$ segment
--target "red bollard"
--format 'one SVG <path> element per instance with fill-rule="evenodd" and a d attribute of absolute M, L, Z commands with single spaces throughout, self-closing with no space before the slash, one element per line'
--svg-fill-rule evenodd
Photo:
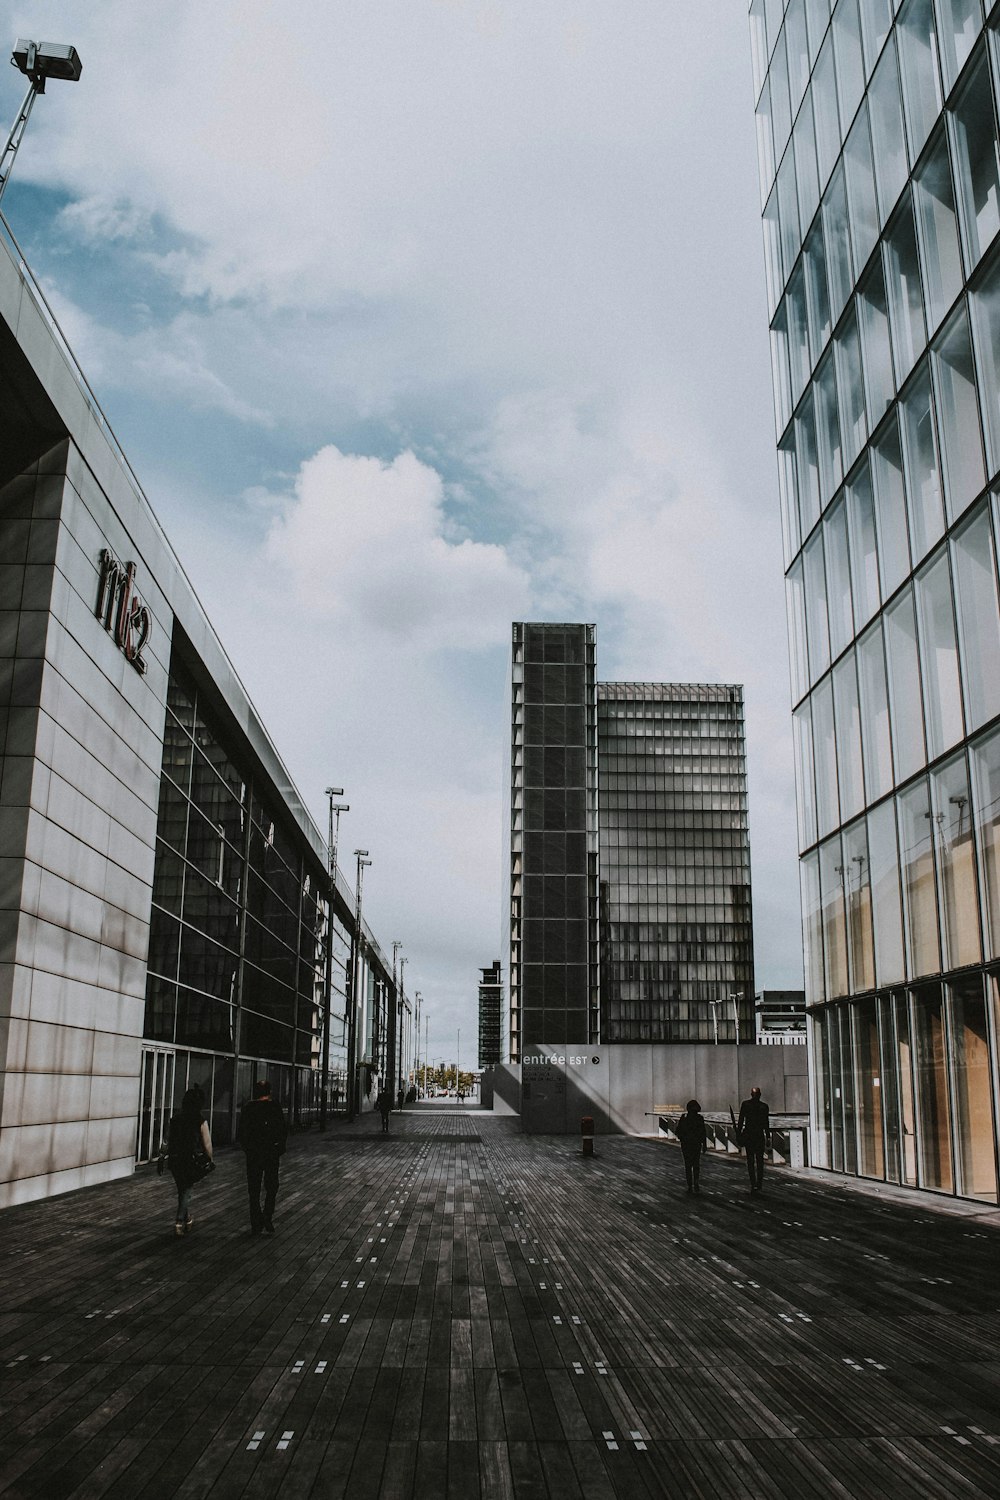
<path fill-rule="evenodd" d="M 594 1156 L 594 1122 L 593 1117 L 581 1117 L 582 1155 L 587 1157 Z"/>

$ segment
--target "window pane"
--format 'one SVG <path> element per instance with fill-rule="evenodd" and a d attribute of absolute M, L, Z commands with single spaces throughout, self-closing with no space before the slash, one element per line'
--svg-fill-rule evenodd
<path fill-rule="evenodd" d="M 872 998 L 853 1006 L 856 1047 L 858 1132 L 859 1136 L 859 1170 L 862 1175 L 882 1179 L 885 1175 L 885 1144 L 883 1135 L 881 1074 L 876 999 Z"/>
<path fill-rule="evenodd" d="M 790 273 L 801 244 L 795 175 L 794 152 L 787 151 L 777 176 L 777 187 L 781 237 L 783 271 L 785 280 Z"/>
<path fill-rule="evenodd" d="M 902 911 L 895 813 L 892 801 L 886 800 L 868 814 L 868 829 L 877 983 L 882 986 L 903 981 L 904 975 Z"/>
<path fill-rule="evenodd" d="M 885 272 L 897 385 L 902 385 L 923 349 L 926 337 L 924 323 L 922 294 L 912 207 L 908 193 L 889 231 L 885 245 Z"/>
<path fill-rule="evenodd" d="M 794 149 L 801 230 L 805 233 L 816 211 L 819 201 L 819 183 L 816 156 L 815 137 L 811 101 L 808 97 L 802 105 L 793 132 Z"/>
<path fill-rule="evenodd" d="M 992 475 L 1000 466 L 1000 259 L 990 267 L 988 275 L 971 299 L 974 337 L 979 371 L 979 387 L 983 404 L 983 415 L 987 441 L 988 471 Z"/>
<path fill-rule="evenodd" d="M 767 69 L 768 51 L 763 0 L 752 0 L 750 11 L 750 28 L 754 91 L 755 97 L 760 93 Z"/>
<path fill-rule="evenodd" d="M 914 196 L 922 256 L 924 292 L 930 329 L 936 328 L 962 287 L 962 268 L 951 174 L 945 133 L 941 128 L 934 145 L 915 178 Z"/>
<path fill-rule="evenodd" d="M 933 759 L 960 739 L 963 732 L 957 651 L 947 550 L 943 550 L 934 563 L 916 579 L 916 593 L 921 649 L 928 758 Z"/>
<path fill-rule="evenodd" d="M 810 336 L 810 349 L 813 363 L 818 359 L 829 338 L 831 330 L 831 319 L 822 221 L 818 219 L 806 242 L 804 250 L 804 261 Z"/>
<path fill-rule="evenodd" d="M 909 976 L 913 978 L 940 970 L 931 817 L 927 780 L 923 777 L 916 785 L 898 798 L 900 846 L 904 897 L 906 948 Z"/>
<path fill-rule="evenodd" d="M 816 811 L 814 785 L 811 721 L 811 706 L 808 701 L 793 713 L 793 736 L 795 756 L 799 849 L 805 849 L 815 842 L 817 837 Z"/>
<path fill-rule="evenodd" d="M 1000 170 L 992 93 L 984 47 L 957 102 L 951 118 L 958 195 L 967 263 L 970 268 L 976 264 L 1000 227 Z"/>
<path fill-rule="evenodd" d="M 820 876 L 822 903 L 826 993 L 831 998 L 847 995 L 848 991 L 848 979 L 846 955 L 846 930 L 843 873 L 839 835 L 820 847 Z"/>
<path fill-rule="evenodd" d="M 816 785 L 818 833 L 821 838 L 839 823 L 835 737 L 834 728 L 832 682 L 829 674 L 814 691 L 812 696 L 814 752 Z"/>
<path fill-rule="evenodd" d="M 778 35 L 777 45 L 774 49 L 769 71 L 771 91 L 773 129 L 776 159 L 780 161 L 789 137 L 792 119 L 789 100 L 785 39 L 783 31 Z M 770 39 L 772 35 L 769 23 L 768 32 Z"/>
<path fill-rule="evenodd" d="M 853 638 L 853 613 L 852 609 L 846 501 L 842 495 L 830 510 L 824 523 L 827 582 L 827 594 L 832 658 L 837 658 Z"/>
<path fill-rule="evenodd" d="M 801 527 L 804 535 L 812 529 L 819 517 L 820 510 L 819 477 L 813 397 L 811 390 L 804 399 L 795 422 L 795 430 L 798 489 Z"/>
<path fill-rule="evenodd" d="M 770 340 L 776 432 L 782 434 L 791 416 L 792 405 L 789 375 L 787 326 L 787 300 L 779 309 L 770 332 Z"/>
<path fill-rule="evenodd" d="M 794 432 L 782 441 L 778 449 L 778 473 L 785 560 L 786 566 L 798 550 L 800 542 L 794 444 Z"/>
<path fill-rule="evenodd" d="M 897 199 L 905 184 L 908 172 L 896 51 L 891 37 L 877 65 L 869 89 L 869 101 L 875 172 L 882 223 L 887 220 Z"/>
<path fill-rule="evenodd" d="M 1000 731 L 994 730 L 972 747 L 971 754 L 977 842 L 980 865 L 980 883 L 983 905 L 988 958 L 1000 958 Z"/>
<path fill-rule="evenodd" d="M 807 383 L 812 366 L 809 344 L 805 278 L 803 266 L 800 264 L 790 282 L 785 300 L 792 406 L 796 405 Z"/>
<path fill-rule="evenodd" d="M 872 451 L 880 569 L 884 597 L 890 596 L 911 570 L 902 468 L 902 459 L 897 421 L 894 414 Z"/>
<path fill-rule="evenodd" d="M 808 689 L 807 639 L 806 635 L 805 602 L 802 578 L 802 559 L 799 558 L 789 572 L 786 581 L 786 602 L 788 620 L 792 703 L 798 702 Z"/>
<path fill-rule="evenodd" d="M 818 59 L 813 77 L 812 88 L 818 162 L 821 186 L 825 186 L 836 162 L 842 141 L 837 101 L 832 37 L 828 35 Z"/>
<path fill-rule="evenodd" d="M 967 59 L 972 51 L 982 26 L 982 16 L 980 0 L 935 0 L 941 61 L 946 91 L 950 91 Z"/>
<path fill-rule="evenodd" d="M 818 851 L 803 859 L 800 864 L 801 900 L 803 928 L 804 978 L 807 1005 L 821 1002 L 825 998 L 824 963 L 822 932 L 822 913 L 819 876 L 819 858 Z"/>
<path fill-rule="evenodd" d="M 965 755 L 961 753 L 931 776 L 944 969 L 955 968 L 981 961 L 977 888 L 972 825 L 972 811 Z"/>
<path fill-rule="evenodd" d="M 883 269 L 880 261 L 876 260 L 868 274 L 859 287 L 858 310 L 862 347 L 869 429 L 874 431 L 892 401 L 895 392 L 889 334 L 888 316 Z"/>
<path fill-rule="evenodd" d="M 891 28 L 892 22 L 892 9 L 891 0 L 860 0 L 860 9 L 866 70 L 870 75 Z"/>
<path fill-rule="evenodd" d="M 905 109 L 911 159 L 915 160 L 923 146 L 941 108 L 941 99 L 937 59 L 937 45 L 931 0 L 911 0 L 902 10 L 897 23 Z"/>
<path fill-rule="evenodd" d="M 908 587 L 904 593 L 885 613 L 890 705 L 893 746 L 897 777 L 902 782 L 920 768 L 925 762 L 915 620 L 912 589 Z"/>
<path fill-rule="evenodd" d="M 862 745 L 867 801 L 872 801 L 888 792 L 892 786 L 892 763 L 891 759 L 887 681 L 881 622 L 877 622 L 859 641 L 857 650 L 862 718 Z"/>
<path fill-rule="evenodd" d="M 914 998 L 914 1041 L 921 1185 L 951 1191 L 953 1183 L 952 1173 L 943 1006 L 940 985 L 923 987 Z"/>
<path fill-rule="evenodd" d="M 828 272 L 828 285 L 833 321 L 838 319 L 853 288 L 853 278 L 850 245 L 846 191 L 843 166 L 838 166 L 825 197 L 822 209 Z"/>
<path fill-rule="evenodd" d="M 810 61 L 803 0 L 789 0 L 786 12 L 785 28 L 790 96 L 793 116 L 809 82 Z"/>
<path fill-rule="evenodd" d="M 760 95 L 755 112 L 759 178 L 762 201 L 766 199 L 770 192 L 776 169 L 773 141 L 769 84 L 765 83 L 764 88 Z"/>
<path fill-rule="evenodd" d="M 826 358 L 817 373 L 815 384 L 821 503 L 824 507 L 840 483 L 843 476 L 843 469 L 839 422 L 838 398 L 835 361 L 831 351 Z"/>
<path fill-rule="evenodd" d="M 836 722 L 838 775 L 840 793 L 841 819 L 854 817 L 864 806 L 859 705 L 854 653 L 848 653 L 838 664 L 833 673 Z"/>
<path fill-rule="evenodd" d="M 782 261 L 780 227 L 776 187 L 771 193 L 762 218 L 769 312 L 772 316 L 780 298 L 785 279 Z"/>
<path fill-rule="evenodd" d="M 880 602 L 874 507 L 869 461 L 866 456 L 847 489 L 849 530 L 851 550 L 855 627 L 859 631 L 878 609 Z"/>
<path fill-rule="evenodd" d="M 960 515 L 984 487 L 985 474 L 974 369 L 967 311 L 963 303 L 941 336 L 932 355 L 932 362 L 947 505 L 950 520 Z"/>
<path fill-rule="evenodd" d="M 848 136 L 844 156 L 852 240 L 855 264 L 859 267 L 864 265 L 878 237 L 879 226 L 876 202 L 867 106 L 863 105 Z"/>
<path fill-rule="evenodd" d="M 850 467 L 864 445 L 867 433 L 862 365 L 856 311 L 852 306 L 835 343 L 841 411 L 841 428 L 845 451 L 844 458 L 845 468 Z"/>
<path fill-rule="evenodd" d="M 847 905 L 847 929 L 850 991 L 854 993 L 874 988 L 874 961 L 871 890 L 866 829 L 863 819 L 843 832 L 843 863 Z"/>
<path fill-rule="evenodd" d="M 955 1088 L 955 1128 L 959 1175 L 958 1192 L 990 1202 L 997 1202 L 997 1183 L 993 1144 L 993 1128 L 990 1077 L 990 1046 L 982 979 L 979 975 L 962 979 L 949 986 L 952 1013 L 953 1073 Z"/>
<path fill-rule="evenodd" d="M 918 562 L 935 544 L 942 534 L 944 523 L 929 375 L 926 364 L 918 377 L 911 383 L 901 404 L 907 496 L 913 561 Z"/>
<path fill-rule="evenodd" d="M 970 732 L 977 729 L 1000 712 L 1000 612 L 993 538 L 988 507 L 984 504 L 952 539 L 952 552 L 966 718 Z"/>
<path fill-rule="evenodd" d="M 853 118 L 861 99 L 864 86 L 864 76 L 860 28 L 857 0 L 840 0 L 834 13 L 832 31 L 836 49 L 837 74 L 842 118 L 846 123 Z"/>
<path fill-rule="evenodd" d="M 815 682 L 829 666 L 830 656 L 823 540 L 822 531 L 818 529 L 804 550 L 804 578 L 808 639 L 810 680 Z"/>

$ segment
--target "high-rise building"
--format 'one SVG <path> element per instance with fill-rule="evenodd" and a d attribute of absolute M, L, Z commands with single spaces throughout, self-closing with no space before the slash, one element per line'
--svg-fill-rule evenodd
<path fill-rule="evenodd" d="M 997 567 L 1000 455 L 1000 91 L 1000 7 L 979 0 L 753 1 L 750 8 L 790 639 L 806 987 L 812 1058 L 813 1160 L 836 1170 L 993 1201 L 997 1200 L 997 962 L 1000 958 L 1000 612 Z"/>
<path fill-rule="evenodd" d="M 482 969 L 478 993 L 479 1014 L 478 1067 L 483 1068 L 495 1067 L 502 1059 L 501 1029 L 503 989 L 501 963 L 497 958 L 492 966 Z"/>
<path fill-rule="evenodd" d="M 516 1062 L 534 1046 L 622 1042 L 753 1041 L 753 969 L 742 691 L 740 687 L 596 682 L 596 630 L 593 625 L 516 623 L 512 645 L 508 935 L 509 1003 L 504 1026 L 505 1060 Z"/>
<path fill-rule="evenodd" d="M 603 1042 L 751 1041 L 754 1037 L 752 928 L 742 688 L 730 685 L 623 683 L 597 683 L 600 908 L 600 1037 Z"/>

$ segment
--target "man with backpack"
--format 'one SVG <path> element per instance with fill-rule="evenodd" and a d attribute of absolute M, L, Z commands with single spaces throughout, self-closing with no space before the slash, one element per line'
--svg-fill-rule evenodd
<path fill-rule="evenodd" d="M 262 1079 L 254 1085 L 254 1098 L 243 1103 L 237 1139 L 246 1156 L 246 1169 L 252 1234 L 259 1234 L 262 1229 L 269 1234 L 274 1233 L 273 1214 L 278 1190 L 280 1157 L 286 1149 L 287 1123 L 281 1106 L 271 1096 L 270 1082 Z M 263 1207 L 260 1200 L 262 1183 L 264 1191 Z"/>

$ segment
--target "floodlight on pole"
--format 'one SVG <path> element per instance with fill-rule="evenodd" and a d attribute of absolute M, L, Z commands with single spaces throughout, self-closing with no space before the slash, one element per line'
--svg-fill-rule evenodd
<path fill-rule="evenodd" d="M 325 975 L 322 1037 L 320 1111 L 319 1129 L 326 1130 L 328 1101 L 330 1024 L 331 1020 L 333 940 L 334 913 L 336 890 L 337 856 L 340 814 L 350 810 L 347 803 L 335 803 L 333 799 L 343 795 L 343 788 L 330 787 L 326 789 L 329 805 L 328 871 L 330 881 L 328 904 L 325 956 Z"/>
<path fill-rule="evenodd" d="M 78 81 L 82 70 L 81 59 L 73 46 L 18 39 L 10 60 L 29 80 L 28 88 L 0 158 L 0 200 L 7 184 L 36 97 L 45 91 L 46 80 L 50 78 L 68 81 Z"/>

